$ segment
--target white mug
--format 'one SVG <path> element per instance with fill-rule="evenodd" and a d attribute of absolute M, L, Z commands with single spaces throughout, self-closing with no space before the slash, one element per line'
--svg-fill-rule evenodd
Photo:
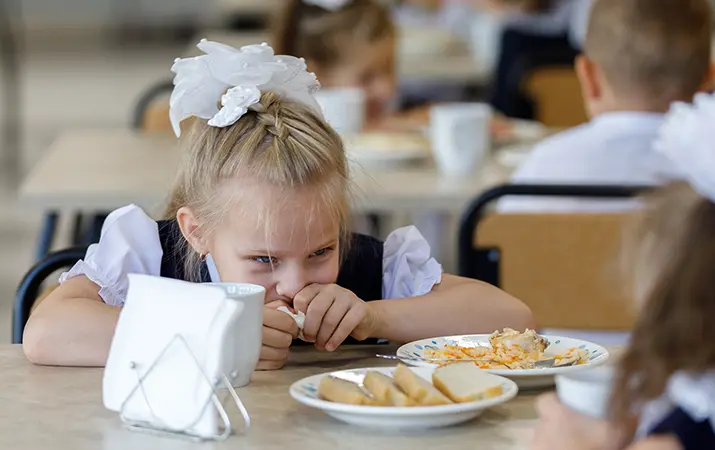
<path fill-rule="evenodd" d="M 601 419 L 606 418 L 614 380 L 615 370 L 614 365 L 605 365 L 593 369 L 555 376 L 557 394 L 561 402 L 570 408 L 582 414 L 595 418 Z"/>
<path fill-rule="evenodd" d="M 226 342 L 226 351 L 233 354 L 233 363 L 228 369 L 228 374 L 234 387 L 242 387 L 249 384 L 252 374 L 255 370 L 259 360 L 262 341 L 263 309 L 266 291 L 264 287 L 252 284 L 236 283 L 207 283 L 224 288 L 229 299 L 240 302 L 244 305 L 243 312 L 236 322 L 235 327 L 231 334 L 231 342 Z"/>
<path fill-rule="evenodd" d="M 462 177 L 473 173 L 489 150 L 491 140 L 490 129 L 492 111 L 489 105 L 481 103 L 453 103 L 433 106 L 430 112 L 430 136 L 435 160 L 439 169 L 444 175 Z"/>
<path fill-rule="evenodd" d="M 325 119 L 338 133 L 352 134 L 361 132 L 364 126 L 366 113 L 366 98 L 365 93 L 362 89 L 354 88 L 337 88 L 333 89 L 321 89 L 313 95 L 321 108 Z"/>

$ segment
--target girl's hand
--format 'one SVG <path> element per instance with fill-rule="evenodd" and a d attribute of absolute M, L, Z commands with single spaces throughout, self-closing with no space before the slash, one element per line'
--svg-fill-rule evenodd
<path fill-rule="evenodd" d="M 622 448 L 624 433 L 620 433 L 610 424 L 604 420 L 589 417 L 574 411 L 562 404 L 554 392 L 540 396 L 537 400 L 536 407 L 540 419 L 535 431 L 532 450 L 614 450 Z"/>
<path fill-rule="evenodd" d="M 350 335 L 359 340 L 367 339 L 372 333 L 376 319 L 368 306 L 352 292 L 334 284 L 326 285 L 313 284 L 307 286 L 294 297 L 294 309 L 305 313 L 306 317 L 304 325 L 303 335 L 307 342 L 315 342 L 316 348 L 322 350 L 333 351 Z"/>
<path fill-rule="evenodd" d="M 283 302 L 277 301 L 264 305 L 263 318 L 262 345 L 259 362 L 257 368 L 259 370 L 276 370 L 282 368 L 288 358 L 290 346 L 293 340 L 298 336 L 299 330 L 294 319 L 285 313 L 276 309 L 281 306 L 291 306 Z"/>

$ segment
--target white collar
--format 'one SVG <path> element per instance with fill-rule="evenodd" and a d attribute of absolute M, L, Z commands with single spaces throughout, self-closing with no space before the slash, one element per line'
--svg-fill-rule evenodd
<path fill-rule="evenodd" d="M 695 421 L 709 420 L 711 426 L 715 431 L 715 370 L 702 373 L 677 372 L 668 381 L 665 393 L 659 398 L 647 404 L 643 409 L 639 426 L 638 434 L 643 436 L 667 416 L 674 409 L 678 407 L 690 416 Z"/>
<path fill-rule="evenodd" d="M 597 127 L 605 126 L 612 128 L 627 129 L 631 131 L 639 129 L 648 129 L 657 130 L 663 123 L 665 118 L 665 114 L 659 113 L 632 111 L 616 111 L 599 114 L 591 120 L 591 124 Z"/>

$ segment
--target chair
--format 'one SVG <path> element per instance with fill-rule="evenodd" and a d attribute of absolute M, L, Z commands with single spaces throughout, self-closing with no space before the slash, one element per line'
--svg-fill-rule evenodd
<path fill-rule="evenodd" d="M 17 289 L 13 312 L 12 331 L 12 344 L 21 344 L 25 326 L 29 318 L 31 312 L 40 292 L 41 286 L 48 276 L 59 270 L 70 267 L 85 256 L 88 247 L 74 247 L 71 248 L 47 254 L 44 258 L 37 262 L 26 274 L 23 278 Z"/>
<path fill-rule="evenodd" d="M 574 69 L 569 66 L 555 66 L 535 69 L 524 81 L 524 90 L 535 100 L 535 118 L 548 127 L 559 128 L 566 128 L 576 126 L 589 121 L 585 108 L 578 79 Z"/>
<path fill-rule="evenodd" d="M 633 198 L 651 187 L 601 186 L 504 185 L 486 192 L 475 200 L 465 211 L 460 225 L 458 251 L 460 275 L 485 281 L 498 286 L 526 303 L 533 311 L 540 328 L 619 331 L 631 329 L 634 318 L 631 303 L 621 285 L 617 270 L 617 253 L 620 247 L 624 222 L 630 219 L 630 213 L 581 213 L 485 214 L 487 207 L 501 196 L 514 195 L 598 198 Z"/>
<path fill-rule="evenodd" d="M 169 116 L 169 105 L 165 97 L 169 95 L 173 88 L 173 80 L 166 80 L 158 83 L 151 87 L 139 98 L 132 117 L 132 126 L 135 130 L 145 132 L 171 132 L 171 127 Z"/>

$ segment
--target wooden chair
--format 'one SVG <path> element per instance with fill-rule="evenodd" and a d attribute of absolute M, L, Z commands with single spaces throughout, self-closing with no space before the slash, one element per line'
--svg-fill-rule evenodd
<path fill-rule="evenodd" d="M 48 254 L 34 265 L 26 274 L 18 287 L 13 310 L 12 331 L 12 344 L 21 344 L 25 326 L 34 307 L 52 291 L 57 285 L 52 286 L 40 295 L 40 290 L 44 281 L 52 274 L 59 270 L 70 267 L 85 256 L 87 247 L 75 247 Z"/>
<path fill-rule="evenodd" d="M 574 69 L 566 66 L 537 68 L 528 76 L 524 83 L 524 89 L 535 101 L 535 110 L 536 119 L 548 127 L 559 128 L 566 128 L 576 126 L 589 121 L 582 97 L 580 85 Z"/>
<path fill-rule="evenodd" d="M 623 225 L 630 215 L 626 213 L 522 214 L 485 214 L 485 210 L 492 201 L 506 195 L 566 196 L 596 198 L 629 198 L 637 195 L 648 187 L 602 186 L 542 186 L 509 185 L 496 188 L 479 197 L 465 212 L 460 229 L 459 257 L 461 275 L 483 280 L 498 286 L 523 301 L 532 309 L 539 327 L 546 328 L 610 331 L 622 331 L 631 329 L 634 318 L 632 301 L 628 298 L 619 278 L 617 259 L 621 241 Z"/>

